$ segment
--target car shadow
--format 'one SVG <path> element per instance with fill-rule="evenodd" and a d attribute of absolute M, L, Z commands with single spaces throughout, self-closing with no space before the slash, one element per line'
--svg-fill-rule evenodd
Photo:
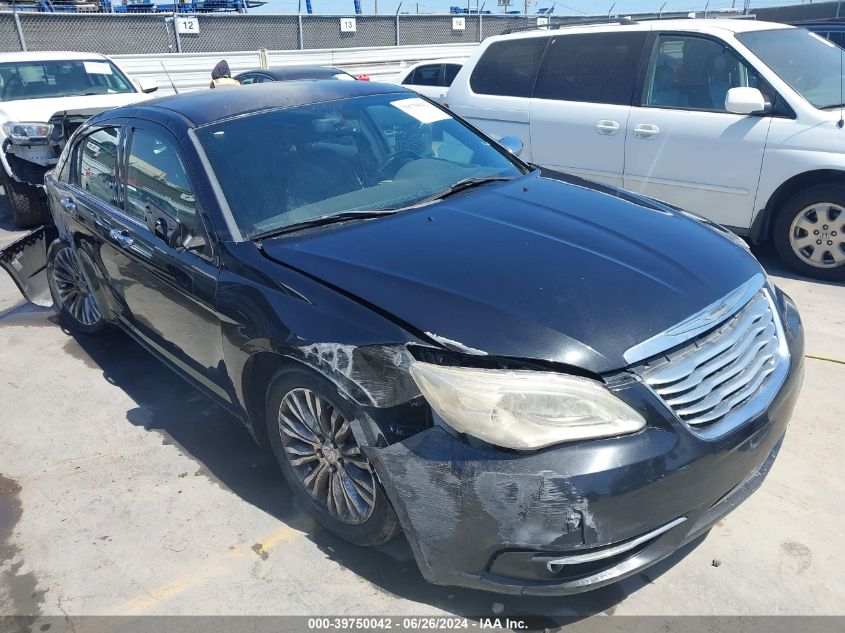
<path fill-rule="evenodd" d="M 796 280 L 821 285 L 842 286 L 843 282 L 839 281 L 830 281 L 803 276 L 791 270 L 784 265 L 775 251 L 770 242 L 758 245 L 751 245 L 751 251 L 765 269 L 768 274 L 785 279 Z"/>
<path fill-rule="evenodd" d="M 74 336 L 65 344 L 65 351 L 102 372 L 105 380 L 123 390 L 138 405 L 127 412 L 127 420 L 132 424 L 161 435 L 163 443 L 173 445 L 198 463 L 197 475 L 205 476 L 286 524 L 306 533 L 325 555 L 367 580 L 376 590 L 405 599 L 428 604 L 451 614 L 468 617 L 523 616 L 533 629 L 556 628 L 570 621 L 599 613 L 612 613 L 620 602 L 679 562 L 702 541 L 701 537 L 643 573 L 610 586 L 576 596 L 547 598 L 507 596 L 482 591 L 432 585 L 421 576 L 406 540 L 401 536 L 389 543 L 375 548 L 358 547 L 341 540 L 321 528 L 299 508 L 280 471 L 271 452 L 258 447 L 241 422 L 182 380 L 178 380 L 154 357 L 122 332 L 113 329 L 98 337 Z"/>

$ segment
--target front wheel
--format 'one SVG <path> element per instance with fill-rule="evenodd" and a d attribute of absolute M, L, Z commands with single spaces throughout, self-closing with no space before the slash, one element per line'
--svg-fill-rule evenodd
<path fill-rule="evenodd" d="M 58 310 L 63 322 L 71 329 L 77 332 L 89 335 L 97 334 L 105 328 L 106 324 L 87 279 L 84 274 L 76 254 L 70 246 L 57 239 L 51 244 L 47 254 L 47 271 L 49 287 L 54 304 Z"/>
<path fill-rule="evenodd" d="M 8 200 L 13 221 L 15 225 L 21 228 L 29 228 L 50 222 L 46 196 L 42 190 L 38 187 L 17 181 L 7 174 L 4 169 L 0 166 L 0 175 L 6 196 Z"/>
<path fill-rule="evenodd" d="M 323 527 L 343 539 L 359 545 L 375 545 L 386 542 L 399 533 L 398 520 L 377 478 L 373 468 L 357 443 L 350 424 L 358 413 L 355 405 L 342 396 L 331 381 L 306 368 L 291 367 L 278 372 L 267 393 L 266 420 L 272 448 L 285 477 L 293 492 Z"/>
<path fill-rule="evenodd" d="M 845 281 L 845 185 L 823 184 L 811 187 L 792 196 L 781 208 L 775 221 L 773 239 L 775 247 L 780 257 L 791 268 L 804 276 L 833 281 Z"/>

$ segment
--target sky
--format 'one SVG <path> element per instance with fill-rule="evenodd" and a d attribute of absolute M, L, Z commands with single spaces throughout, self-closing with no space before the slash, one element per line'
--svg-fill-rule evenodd
<path fill-rule="evenodd" d="M 564 0 L 560 2 L 553 0 L 530 0 L 529 13 L 536 13 L 538 8 L 555 6 L 553 13 L 563 15 L 591 15 L 608 13 L 613 4 L 613 14 L 624 15 L 631 13 L 658 11 L 665 1 L 664 11 L 688 11 L 703 10 L 708 0 Z M 466 6 L 466 0 L 402 0 L 402 12 L 415 13 L 418 7 L 420 13 L 448 13 L 451 5 Z M 312 0 L 312 6 L 315 14 L 354 14 L 353 0 Z M 266 6 L 250 11 L 258 13 L 296 13 L 299 5 L 298 0 L 269 0 Z M 399 0 L 361 0 L 364 13 L 373 13 L 377 2 L 378 13 L 394 14 L 399 4 Z M 801 4 L 802 0 L 756 0 L 751 3 L 751 7 L 795 4 Z M 744 4 L 743 0 L 710 0 L 709 9 L 729 8 L 733 5 L 740 7 Z M 498 0 L 480 0 L 487 3 L 485 9 L 501 13 L 504 9 L 498 6 Z M 524 0 L 510 0 L 514 3 L 510 10 L 523 9 Z M 305 13 L 305 0 L 302 0 L 302 12 Z M 474 8 L 476 0 L 469 0 Z"/>

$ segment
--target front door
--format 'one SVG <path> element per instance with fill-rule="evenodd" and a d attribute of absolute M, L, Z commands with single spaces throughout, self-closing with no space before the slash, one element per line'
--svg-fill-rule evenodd
<path fill-rule="evenodd" d="M 640 31 L 556 35 L 550 42 L 542 61 L 530 106 L 531 161 L 545 167 L 574 174 L 615 186 L 622 186 L 626 133 L 637 74 L 648 32 Z"/>
<path fill-rule="evenodd" d="M 640 104 L 632 109 L 629 120 L 625 156 L 624 187 L 670 203 L 729 227 L 747 229 L 750 225 L 763 156 L 772 117 L 731 114 L 725 110 L 725 98 L 729 88 L 750 86 L 764 89 L 754 71 L 723 43 L 714 39 L 689 34 L 661 34 L 656 39 L 646 75 Z"/>
<path fill-rule="evenodd" d="M 139 337 L 163 356 L 179 370 L 228 401 L 223 361 L 220 318 L 214 307 L 218 275 L 208 231 L 201 216 L 189 173 L 181 156 L 181 147 L 168 131 L 153 124 L 128 129 L 121 180 L 120 211 L 110 217 L 109 236 L 101 252 L 102 261 L 119 304 L 118 316 Z M 185 248 L 183 237 L 188 235 L 201 239 L 206 245 L 190 250 Z"/>

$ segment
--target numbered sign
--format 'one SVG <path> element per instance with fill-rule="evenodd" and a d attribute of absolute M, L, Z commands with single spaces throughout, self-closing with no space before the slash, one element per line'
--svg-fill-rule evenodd
<path fill-rule="evenodd" d="M 177 33 L 188 35 L 199 35 L 200 31 L 199 22 L 197 17 L 177 17 L 175 21 Z"/>
<path fill-rule="evenodd" d="M 352 33 L 356 32 L 356 18 L 340 18 L 340 33 Z"/>
<path fill-rule="evenodd" d="M 548 26 L 549 22 L 549 18 L 547 17 L 538 17 L 536 21 L 537 26 L 539 27 Z"/>
<path fill-rule="evenodd" d="M 465 17 L 452 17 L 452 29 L 461 31 L 465 30 Z"/>

